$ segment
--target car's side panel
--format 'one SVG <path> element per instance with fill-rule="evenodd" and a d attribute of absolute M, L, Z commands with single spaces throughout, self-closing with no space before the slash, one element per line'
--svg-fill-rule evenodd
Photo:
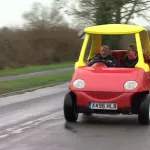
<path fill-rule="evenodd" d="M 138 73 L 138 80 L 137 80 L 139 85 L 139 89 L 135 92 L 149 91 L 150 89 L 150 80 L 149 76 L 150 78 L 150 73 L 144 71 L 140 69 Z"/>
<path fill-rule="evenodd" d="M 148 72 L 146 73 L 147 77 L 147 81 L 148 87 L 148 91 L 150 91 L 150 72 Z"/>

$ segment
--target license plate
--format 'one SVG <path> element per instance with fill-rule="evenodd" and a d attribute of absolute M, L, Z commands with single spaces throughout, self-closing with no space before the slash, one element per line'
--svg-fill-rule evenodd
<path fill-rule="evenodd" d="M 94 109 L 107 110 L 117 110 L 117 104 L 113 103 L 89 103 L 89 107 L 90 109 Z"/>

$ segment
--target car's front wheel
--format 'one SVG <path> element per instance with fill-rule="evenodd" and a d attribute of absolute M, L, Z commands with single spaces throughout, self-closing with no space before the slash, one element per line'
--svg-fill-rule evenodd
<path fill-rule="evenodd" d="M 141 125 L 149 125 L 150 123 L 150 95 L 148 94 L 144 96 L 140 105 L 140 108 L 138 116 L 138 120 Z"/>
<path fill-rule="evenodd" d="M 78 113 L 76 107 L 76 102 L 75 95 L 74 95 L 70 92 L 66 94 L 64 100 L 64 116 L 67 121 L 72 122 L 76 122 L 76 121 L 78 118 Z"/>

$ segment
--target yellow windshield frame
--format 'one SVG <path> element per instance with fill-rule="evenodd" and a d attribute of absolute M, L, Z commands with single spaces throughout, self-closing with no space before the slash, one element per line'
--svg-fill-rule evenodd
<path fill-rule="evenodd" d="M 149 72 L 150 70 L 149 66 L 147 66 L 149 65 L 145 63 L 144 60 L 142 47 L 141 43 L 140 34 L 138 33 L 136 33 L 135 36 L 137 48 L 138 56 L 138 62 L 135 66 L 135 68 L 141 68 L 145 70 L 145 72 Z"/>
<path fill-rule="evenodd" d="M 84 61 L 85 54 L 89 40 L 89 39 L 92 34 L 92 44 L 89 55 L 87 59 L 88 60 L 92 58 L 93 58 L 97 51 L 99 51 L 102 44 L 101 42 L 102 40 L 102 35 L 104 34 L 109 34 L 110 35 L 115 34 L 113 35 L 119 34 L 117 35 L 126 34 L 135 34 L 136 43 L 137 47 L 138 55 L 138 62 L 135 66 L 135 68 L 141 68 L 145 70 L 145 72 L 149 72 L 150 71 L 150 67 L 144 61 L 143 52 L 141 42 L 140 34 L 142 35 L 142 39 L 144 43 L 144 49 L 146 52 L 146 53 L 150 55 L 150 46 L 149 37 L 146 29 L 142 27 L 133 25 L 125 25 L 119 24 L 115 25 L 114 24 L 110 25 L 103 25 L 91 27 L 85 28 L 85 37 L 83 43 L 78 61 L 75 64 L 75 69 L 79 67 L 83 67 L 87 65 L 86 64 Z M 118 27 L 118 30 L 115 28 Z M 123 31 L 121 31 L 122 29 Z M 124 27 L 124 30 L 123 29 Z"/>
<path fill-rule="evenodd" d="M 85 66 L 86 65 L 84 61 L 84 58 L 86 50 L 90 36 L 91 35 L 86 33 L 85 38 L 83 42 L 83 43 L 80 54 L 78 61 L 75 63 L 75 69 L 79 67 Z"/>
<path fill-rule="evenodd" d="M 86 33 L 93 34 L 101 34 L 110 35 L 114 35 L 129 34 L 133 34 L 138 33 L 146 29 L 140 26 L 125 24 L 107 24 L 105 25 L 100 25 L 88 27 L 84 29 L 85 34 Z"/>

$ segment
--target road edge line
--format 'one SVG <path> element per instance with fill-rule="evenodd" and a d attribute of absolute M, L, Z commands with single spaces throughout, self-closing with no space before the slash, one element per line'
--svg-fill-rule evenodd
<path fill-rule="evenodd" d="M 0 93 L 0 98 L 7 97 L 7 96 L 11 96 L 19 94 L 23 94 L 27 92 L 31 92 L 36 90 L 41 89 L 48 87 L 51 87 L 63 84 L 70 82 L 71 81 L 64 81 L 66 82 L 61 82 L 53 84 L 43 85 L 45 86 L 40 86 L 32 88 L 30 88 L 22 90 L 12 92 L 1 94 Z"/>

